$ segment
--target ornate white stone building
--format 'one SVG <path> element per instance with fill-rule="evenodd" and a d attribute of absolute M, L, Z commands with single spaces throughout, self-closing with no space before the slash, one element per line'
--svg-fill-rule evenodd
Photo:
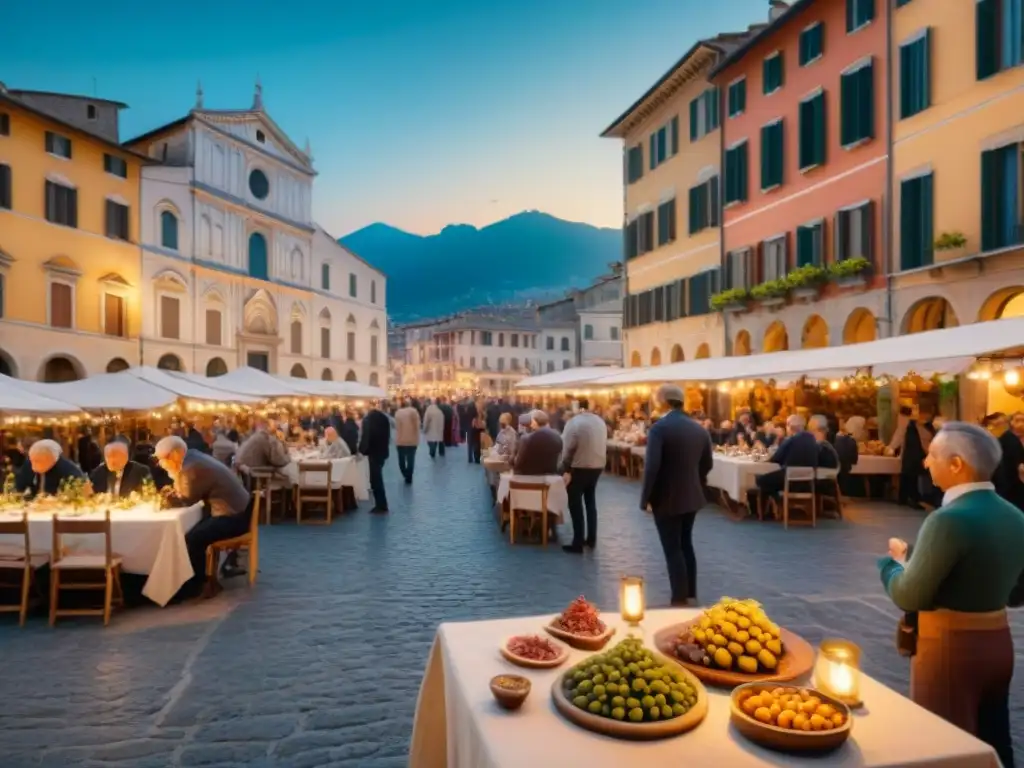
<path fill-rule="evenodd" d="M 300 150 L 273 121 L 263 108 L 261 86 L 257 84 L 250 110 L 210 110 L 203 107 L 201 88 L 194 108 L 186 116 L 127 142 L 126 146 L 157 161 L 143 170 L 141 194 L 142 295 L 142 360 L 147 364 L 213 376 L 245 364 L 271 372 L 318 379 L 351 380 L 383 386 L 386 382 L 386 287 L 384 275 L 343 247 L 312 221 L 312 185 L 316 174 L 309 145 Z"/>

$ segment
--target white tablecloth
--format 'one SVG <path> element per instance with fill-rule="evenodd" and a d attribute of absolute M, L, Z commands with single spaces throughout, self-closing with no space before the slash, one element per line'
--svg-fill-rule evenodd
<path fill-rule="evenodd" d="M 149 575 L 142 591 L 145 596 L 160 606 L 166 605 L 184 583 L 194 575 L 185 545 L 184 534 L 198 523 L 202 516 L 202 504 L 196 504 L 191 507 L 167 510 L 155 510 L 150 504 L 127 510 L 111 510 L 111 539 L 113 552 L 123 558 L 123 570 L 129 573 Z M 30 545 L 34 553 L 50 553 L 52 542 L 52 527 L 53 511 L 29 513 Z M 66 547 L 73 551 L 84 552 L 102 552 L 102 538 L 97 535 L 72 536 L 67 534 L 63 538 Z M 20 537 L 0 536 L 0 546 L 6 552 L 23 552 L 23 542 Z M 8 521 L 19 518 L 21 513 L 0 513 L 0 520 Z M 103 519 L 101 514 L 82 515 L 79 519 Z"/>
<path fill-rule="evenodd" d="M 540 768 L 550 766 L 624 766 L 628 765 L 739 768 L 750 766 L 794 766 L 865 767 L 926 766 L 933 768 L 999 768 L 993 749 L 868 677 L 862 677 L 861 692 L 866 708 L 856 715 L 850 740 L 839 750 L 824 758 L 797 758 L 767 751 L 745 740 L 730 725 L 729 691 L 709 689 L 709 715 L 695 730 L 678 737 L 652 742 L 629 742 L 603 737 L 573 725 L 553 709 L 550 686 L 566 668 L 591 654 L 570 649 L 571 659 L 555 670 L 526 670 L 504 661 L 497 650 L 503 641 L 514 634 L 543 634 L 541 626 L 552 617 L 538 617 L 440 625 L 422 681 L 411 744 L 410 763 L 411 768 Z M 508 713 L 498 707 L 489 690 L 489 679 L 504 672 L 529 676 L 533 689 L 520 711 Z M 696 609 L 651 610 L 641 629 L 649 645 L 657 629 L 696 616 Z M 602 617 L 612 625 L 621 625 L 617 616 L 606 614 Z M 620 626 L 613 642 L 629 633 L 627 627 Z"/>
<path fill-rule="evenodd" d="M 727 456 L 716 453 L 713 458 L 713 466 L 708 475 L 707 483 L 710 487 L 722 490 L 733 500 L 742 502 L 746 500 L 746 492 L 756 487 L 756 476 L 779 469 L 779 465 L 771 462 L 757 462 L 747 458 L 734 456 Z"/>
<path fill-rule="evenodd" d="M 898 475 L 901 471 L 901 459 L 897 457 L 892 457 L 861 454 L 858 458 L 858 463 L 852 467 L 851 474 L 856 475 Z"/>
<path fill-rule="evenodd" d="M 513 478 L 518 481 L 535 483 L 546 482 L 549 488 L 548 499 L 548 514 L 554 516 L 560 524 L 568 508 L 568 498 L 565 484 L 561 475 L 538 476 L 522 475 L 514 475 L 510 473 L 503 473 L 500 477 L 496 499 L 498 504 L 502 504 L 510 492 L 510 482 Z M 516 491 L 515 496 L 512 500 L 512 506 L 517 509 L 541 511 L 541 495 L 539 491 Z"/>
<path fill-rule="evenodd" d="M 331 482 L 335 489 L 348 486 L 353 488 L 356 499 L 361 501 L 369 499 L 369 482 L 368 463 L 361 457 L 347 457 L 338 459 L 332 459 Z M 284 468 L 292 484 L 297 484 L 299 479 L 298 468 L 298 462 L 307 461 L 315 462 L 324 460 L 314 453 L 306 456 L 299 454 L 293 455 L 293 462 Z M 327 477 L 325 472 L 310 472 L 305 474 L 304 487 L 321 488 L 326 485 Z"/>

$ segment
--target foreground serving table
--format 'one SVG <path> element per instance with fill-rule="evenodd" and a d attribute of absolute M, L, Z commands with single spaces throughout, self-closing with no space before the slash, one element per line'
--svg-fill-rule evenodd
<path fill-rule="evenodd" d="M 184 535 L 201 520 L 202 503 L 185 508 L 160 510 L 147 502 L 131 509 L 111 509 L 111 543 L 113 552 L 123 558 L 123 570 L 128 573 L 149 575 L 141 593 L 157 604 L 164 607 L 185 582 L 194 575 L 185 545 Z M 29 512 L 29 535 L 32 552 L 49 554 L 52 543 L 53 517 L 55 512 L 62 517 L 75 515 L 76 519 L 103 520 L 103 511 L 76 515 L 70 508 Z M 103 543 L 99 535 L 65 536 L 62 541 L 69 550 L 79 552 L 102 552 Z M 0 536 L 0 550 L 21 553 L 25 544 L 20 537 Z M 22 512 L 0 512 L 0 522 L 20 519 Z"/>
<path fill-rule="evenodd" d="M 543 634 L 541 627 L 551 616 L 441 625 L 438 629 L 421 685 L 411 744 L 410 763 L 411 768 L 540 768 L 548 766 L 677 766 L 723 768 L 754 766 L 826 765 L 831 768 L 917 766 L 937 768 L 999 768 L 993 749 L 870 678 L 862 677 L 863 710 L 855 716 L 851 738 L 841 749 L 823 758 L 799 758 L 767 751 L 745 740 L 730 725 L 729 691 L 709 689 L 709 712 L 703 723 L 687 734 L 656 742 L 628 742 L 601 736 L 571 724 L 553 708 L 549 689 L 561 672 L 591 654 L 573 649 L 568 662 L 555 670 L 526 670 L 504 661 L 497 649 L 512 634 Z M 532 681 L 532 692 L 519 712 L 508 713 L 498 707 L 487 686 L 495 674 L 523 674 Z M 640 632 L 651 646 L 655 631 L 698 615 L 696 608 L 650 611 Z M 614 615 L 603 614 L 604 619 L 619 629 L 608 647 L 629 632 Z"/>

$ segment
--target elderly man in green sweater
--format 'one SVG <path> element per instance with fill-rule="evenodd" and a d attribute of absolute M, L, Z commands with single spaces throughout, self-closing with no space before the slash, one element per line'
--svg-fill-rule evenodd
<path fill-rule="evenodd" d="M 918 613 L 916 648 L 911 667 L 911 698 L 917 703 L 992 745 L 1005 766 L 1014 766 L 1008 707 L 1015 653 L 1005 610 L 1024 602 L 1024 514 L 997 495 L 991 479 L 1001 460 L 1000 444 L 987 430 L 972 424 L 951 421 L 943 426 L 931 443 L 925 464 L 935 485 L 945 492 L 942 505 L 924 521 L 912 554 L 906 542 L 890 539 L 890 555 L 879 560 L 882 581 L 889 596 L 901 610 Z"/>

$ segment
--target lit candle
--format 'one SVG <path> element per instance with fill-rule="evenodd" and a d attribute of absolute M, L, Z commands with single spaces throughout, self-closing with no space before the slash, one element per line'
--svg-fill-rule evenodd
<path fill-rule="evenodd" d="M 644 584 L 642 577 L 624 576 L 621 581 L 620 594 L 620 610 L 623 620 L 632 625 L 636 625 L 643 619 L 645 607 Z"/>
<path fill-rule="evenodd" d="M 860 673 L 859 665 L 860 657 L 860 649 L 848 641 L 836 639 L 827 639 L 822 641 L 816 666 L 816 686 L 824 692 L 851 706 L 859 706 L 861 702 L 859 689 Z"/>

